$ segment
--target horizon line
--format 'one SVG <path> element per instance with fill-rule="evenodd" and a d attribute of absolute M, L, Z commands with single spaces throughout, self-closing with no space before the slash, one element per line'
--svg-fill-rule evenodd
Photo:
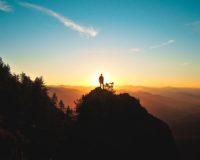
<path fill-rule="evenodd" d="M 153 88 L 161 89 L 164 88 L 169 88 L 184 89 L 200 89 L 200 87 L 194 87 L 178 86 L 179 87 L 175 86 L 151 86 L 145 85 L 147 86 L 143 85 L 132 85 L 126 84 L 128 85 L 114 85 L 114 89 L 116 87 L 138 87 Z M 51 85 L 53 84 L 48 85 L 46 84 L 47 87 L 86 87 L 84 88 L 91 87 L 98 87 L 100 86 L 92 85 L 71 85 L 65 84 Z"/>

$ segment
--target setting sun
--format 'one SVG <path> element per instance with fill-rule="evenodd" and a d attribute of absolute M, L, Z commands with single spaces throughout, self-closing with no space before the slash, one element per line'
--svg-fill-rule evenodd
<path fill-rule="evenodd" d="M 103 73 L 100 72 L 98 73 L 96 73 L 92 75 L 88 81 L 90 85 L 94 86 L 98 86 L 99 84 L 98 77 L 99 79 L 100 74 L 103 74 L 104 78 L 104 83 L 109 83 L 114 81 L 111 77 L 109 73 L 105 73 L 101 72 Z"/>

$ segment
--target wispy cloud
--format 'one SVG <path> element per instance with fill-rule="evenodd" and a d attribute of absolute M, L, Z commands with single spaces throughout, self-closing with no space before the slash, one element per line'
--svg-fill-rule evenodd
<path fill-rule="evenodd" d="M 150 49 L 154 49 L 162 47 L 175 43 L 175 40 L 171 39 L 172 40 L 169 40 L 160 44 L 154 45 L 150 47 Z"/>
<path fill-rule="evenodd" d="M 78 32 L 83 34 L 89 37 L 96 37 L 98 35 L 98 31 L 96 30 L 92 27 L 86 28 L 76 23 L 68 18 L 63 16 L 56 12 L 50 9 L 37 5 L 31 3 L 23 2 L 19 2 L 20 5 L 27 8 L 31 8 L 44 13 L 50 16 L 55 18 L 62 23 L 63 23 L 63 25 Z"/>
<path fill-rule="evenodd" d="M 9 12 L 13 11 L 13 8 L 4 1 L 2 0 L 0 0 L 0 11 Z"/>
<path fill-rule="evenodd" d="M 200 20 L 195 21 L 190 23 L 187 23 L 186 26 L 191 27 L 196 31 L 200 32 Z"/>
<path fill-rule="evenodd" d="M 188 62 L 184 62 L 180 64 L 183 66 L 187 66 L 191 64 Z"/>
<path fill-rule="evenodd" d="M 188 26 L 194 26 L 198 25 L 199 27 L 200 23 L 200 20 L 197 21 L 196 21 L 189 23 L 185 24 Z"/>
<path fill-rule="evenodd" d="M 133 53 L 137 53 L 143 51 L 139 48 L 131 48 L 129 51 Z"/>

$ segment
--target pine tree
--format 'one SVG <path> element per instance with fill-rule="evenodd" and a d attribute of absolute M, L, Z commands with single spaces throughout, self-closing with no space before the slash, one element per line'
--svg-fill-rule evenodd
<path fill-rule="evenodd" d="M 59 102 L 59 106 L 60 110 L 64 111 L 65 107 L 63 101 L 61 99 Z"/>
<path fill-rule="evenodd" d="M 57 106 L 58 100 L 57 96 L 54 92 L 51 98 L 52 103 L 56 106 Z"/>
<path fill-rule="evenodd" d="M 73 113 L 72 109 L 68 106 L 66 110 L 66 118 L 68 119 L 72 119 L 73 115 Z"/>

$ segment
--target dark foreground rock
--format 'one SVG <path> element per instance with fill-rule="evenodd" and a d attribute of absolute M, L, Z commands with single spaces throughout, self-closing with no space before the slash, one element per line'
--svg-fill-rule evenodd
<path fill-rule="evenodd" d="M 98 88 L 96 88 L 77 102 L 77 120 L 73 129 L 70 139 L 67 140 L 61 150 L 57 154 L 57 159 L 65 159 L 64 152 L 68 158 L 79 159 L 125 159 L 148 160 L 146 159 L 163 160 L 174 160 L 178 159 L 175 143 L 168 125 L 150 114 L 141 106 L 139 100 L 126 93 L 117 95 L 112 92 Z M 66 143 L 69 146 L 66 148 Z"/>

